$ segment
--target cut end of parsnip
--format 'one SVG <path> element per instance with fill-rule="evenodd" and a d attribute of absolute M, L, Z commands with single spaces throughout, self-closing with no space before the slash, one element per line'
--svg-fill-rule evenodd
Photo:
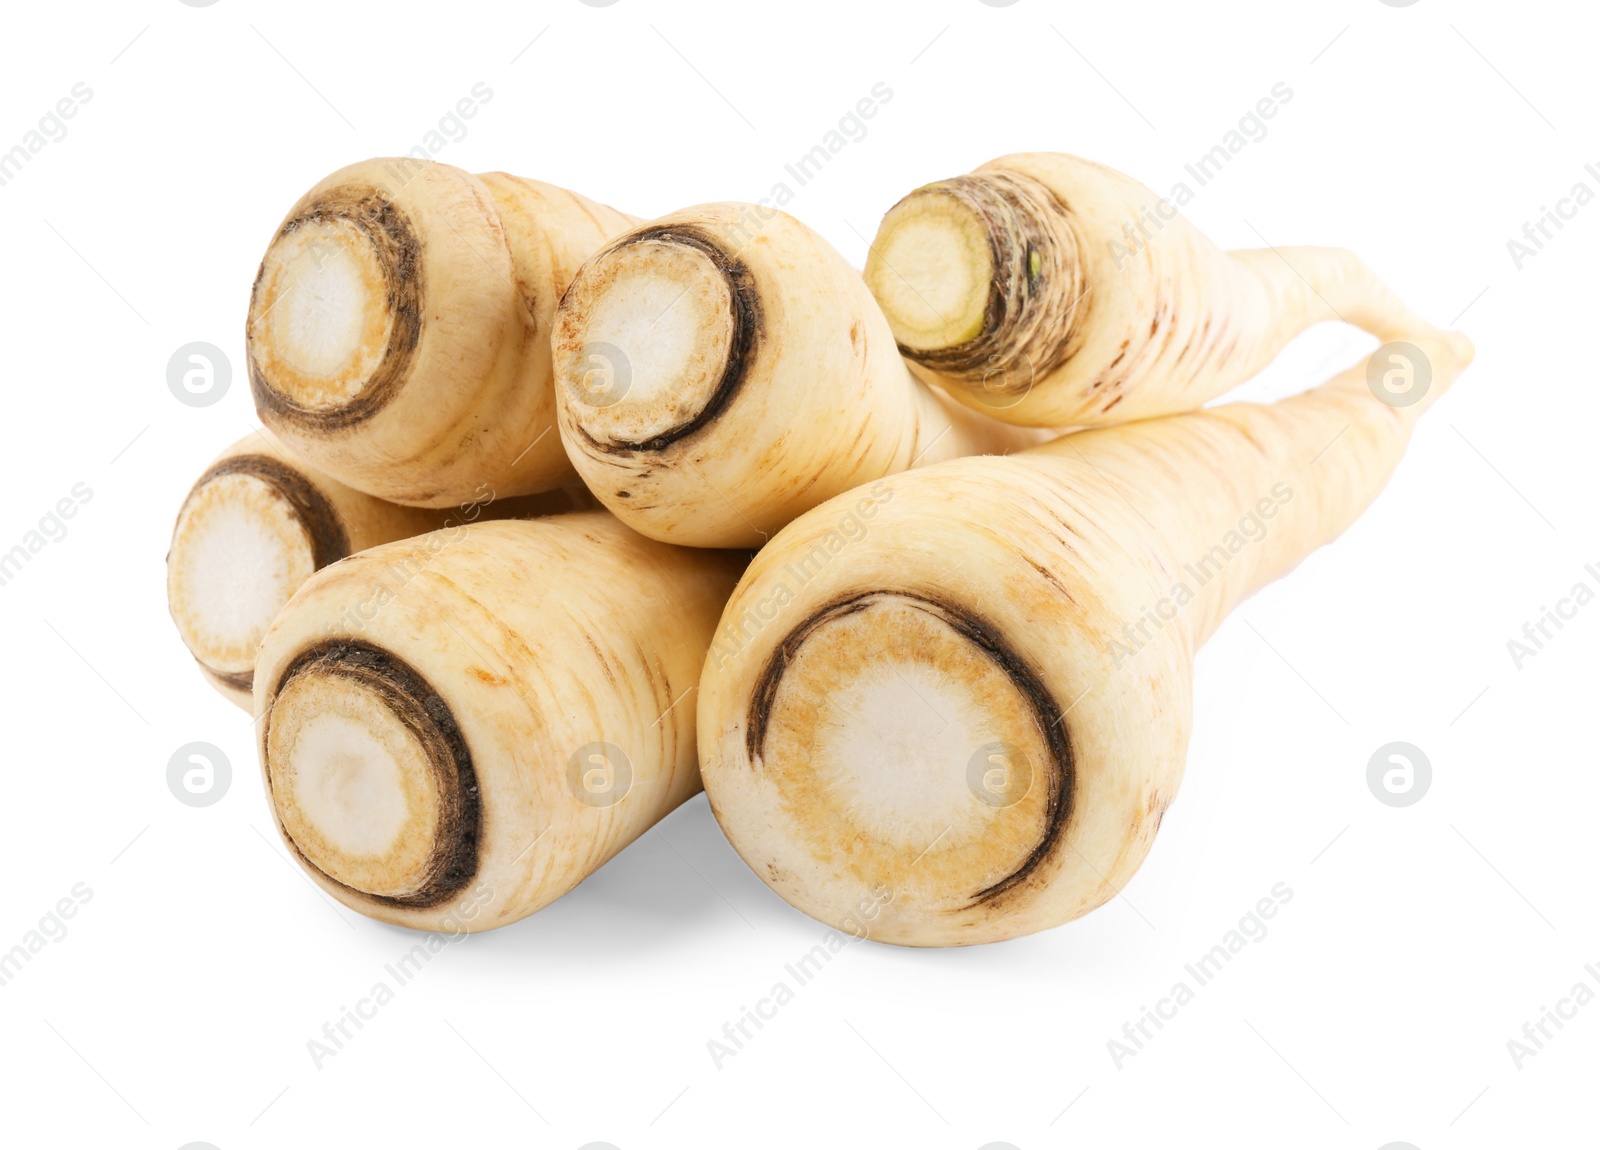
<path fill-rule="evenodd" d="M 938 931 L 947 917 L 981 908 L 1027 880 L 1064 826 L 1070 773 L 1066 736 L 1046 690 L 982 620 L 950 605 L 895 592 L 853 597 L 820 613 L 786 639 L 752 695 L 747 721 L 748 757 L 755 772 L 775 785 L 784 816 L 770 831 L 790 838 L 774 856 L 794 884 L 817 883 L 817 890 L 800 893 L 800 904 L 823 908 L 841 900 L 840 889 L 892 902 L 887 942 Z"/>
<path fill-rule="evenodd" d="M 183 641 L 199 663 L 221 685 L 239 691 L 249 691 L 257 647 L 276 614 L 314 571 L 344 554 L 344 533 L 333 510 L 304 477 L 270 456 L 231 457 L 210 470 L 192 489 L 179 514 L 168 559 L 168 604 Z"/>
<path fill-rule="evenodd" d="M 384 191 L 356 184 L 334 186 L 285 223 L 265 253 L 252 295 L 247 328 L 252 386 L 259 408 L 280 421 L 332 429 L 363 420 L 381 408 L 405 381 L 421 328 L 420 242 L 409 221 Z"/>
<path fill-rule="evenodd" d="M 292 664 L 265 720 L 264 755 L 270 796 L 286 836 L 306 862 L 335 883 L 371 898 L 399 906 L 432 906 L 455 895 L 477 869 L 478 793 L 470 757 L 447 705 L 415 671 L 384 650 L 362 643 L 336 643 L 304 653 Z"/>
<path fill-rule="evenodd" d="M 1037 380 L 1055 370 L 1076 350 L 1084 298 L 1080 241 L 1070 208 L 1042 182 L 1016 172 L 983 171 L 922 187 L 899 202 L 885 216 L 868 257 L 864 277 L 885 314 L 904 355 L 946 379 L 965 385 L 956 396 L 986 407 L 1007 407 L 1028 394 Z"/>
<path fill-rule="evenodd" d="M 982 333 L 994 270 L 989 227 L 972 204 L 943 192 L 935 185 L 907 196 L 888 213 L 869 252 L 864 275 L 899 344 L 909 353 L 946 350 L 973 340 Z"/>
<path fill-rule="evenodd" d="M 566 424 L 602 450 L 655 451 L 670 445 L 713 419 L 738 386 L 753 335 L 755 304 L 740 264 L 697 228 L 647 228 L 589 262 L 570 287 L 557 321 L 553 351 L 556 380 Z"/>

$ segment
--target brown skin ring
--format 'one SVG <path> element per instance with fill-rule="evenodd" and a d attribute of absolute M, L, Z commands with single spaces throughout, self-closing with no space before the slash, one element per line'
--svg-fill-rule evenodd
<path fill-rule="evenodd" d="M 998 395 L 1028 392 L 1035 377 L 1052 374 L 1076 351 L 1081 340 L 1082 258 L 1070 208 L 1055 192 L 1037 180 L 1008 173 L 987 173 L 944 180 L 913 195 L 934 192 L 959 200 L 987 223 L 993 272 L 981 330 L 971 341 L 942 349 L 899 348 L 904 356 L 944 375 L 988 388 Z M 1066 329 L 1067 337 L 1052 342 L 1036 360 L 1029 350 L 1036 332 L 1057 332 Z M 997 386 L 991 378 L 997 372 L 1003 379 Z"/>
<path fill-rule="evenodd" d="M 1054 851 L 1066 828 L 1071 811 L 1074 770 L 1070 738 L 1049 689 L 1031 667 L 1005 643 L 999 631 L 982 618 L 953 603 L 897 590 L 894 594 L 927 610 L 983 651 L 1008 677 L 1029 703 L 1049 751 L 1052 770 L 1045 772 L 1049 789 L 1046 807 L 1046 828 L 1032 852 L 1013 872 L 973 895 L 969 908 L 991 903 L 1026 881 Z M 759 769 L 771 710 L 789 662 L 817 626 L 865 609 L 878 592 L 868 591 L 846 596 L 821 607 L 793 628 L 776 647 L 756 680 L 746 718 L 746 750 L 751 765 Z"/>
<path fill-rule="evenodd" d="M 223 460 L 206 471 L 193 486 L 185 502 L 207 484 L 223 476 L 238 474 L 253 477 L 267 484 L 289 503 L 311 540 L 314 567 L 318 570 L 349 555 L 349 541 L 344 525 L 333 506 L 318 488 L 298 471 L 271 457 L 263 455 L 240 455 Z M 224 672 L 200 663 L 204 670 L 229 687 L 247 691 L 253 686 L 253 671 Z"/>
<path fill-rule="evenodd" d="M 393 323 L 384 357 L 359 394 L 336 408 L 312 408 L 299 404 L 275 388 L 262 372 L 252 353 L 248 364 L 252 393 L 258 410 L 268 411 L 307 432 L 331 432 L 349 428 L 370 419 L 386 406 L 408 380 L 421 334 L 426 286 L 423 282 L 422 242 L 410 221 L 381 190 L 347 185 L 328 191 L 283 225 L 277 238 L 285 237 L 306 224 L 331 219 L 348 221 L 372 241 L 388 289 L 388 305 Z M 255 294 L 260 288 L 266 268 L 264 260 L 252 289 L 251 315 L 255 315 Z"/>
<path fill-rule="evenodd" d="M 310 671 L 347 677 L 378 693 L 426 751 L 438 787 L 442 807 L 425 883 L 416 893 L 403 896 L 378 896 L 346 886 L 314 865 L 290 839 L 290 844 L 304 865 L 358 897 L 395 907 L 428 908 L 451 900 L 472 881 L 478 870 L 482 820 L 480 793 L 470 750 L 450 708 L 420 673 L 389 651 L 360 639 L 338 638 L 304 649 L 286 668 L 273 694 L 278 696 L 297 675 Z M 263 762 L 268 763 L 267 786 L 272 789 L 270 759 L 266 752 L 272 715 L 269 707 L 262 724 Z"/>
<path fill-rule="evenodd" d="M 593 448 L 606 454 L 653 453 L 693 435 L 719 418 L 745 381 L 764 331 L 760 295 L 748 265 L 725 250 L 707 230 L 689 224 L 652 226 L 633 233 L 601 254 L 608 254 L 637 243 L 650 241 L 674 243 L 692 248 L 705 255 L 726 280 L 732 302 L 732 331 L 724 371 L 709 400 L 695 417 L 646 441 L 614 443 L 598 441 L 580 426 L 576 429 Z"/>

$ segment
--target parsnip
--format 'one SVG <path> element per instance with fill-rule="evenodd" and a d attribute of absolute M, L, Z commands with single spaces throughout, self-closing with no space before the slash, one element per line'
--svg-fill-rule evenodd
<path fill-rule="evenodd" d="M 749 205 L 711 204 L 674 213 L 619 237 L 583 266 L 562 301 L 555 326 L 554 351 L 561 435 L 579 472 L 601 502 L 636 530 L 665 541 L 708 547 L 754 547 L 803 511 L 844 490 L 919 465 L 976 453 L 1006 451 L 1046 437 L 1009 428 L 951 405 L 912 377 L 860 276 L 822 238 L 788 215 L 774 211 L 753 236 L 747 229 L 758 211 Z"/>
<path fill-rule="evenodd" d="M 1003 156 L 965 176 L 930 184 L 906 196 L 885 215 L 864 273 L 904 353 L 958 401 L 1010 423 L 1032 426 L 1091 426 L 1194 410 L 1260 371 L 1296 334 L 1319 321 L 1341 319 L 1375 333 L 1402 316 L 1420 324 L 1355 255 L 1339 249 L 1303 247 L 1222 252 L 1177 212 L 1177 206 L 1126 175 L 1078 157 L 1044 152 Z"/>
<path fill-rule="evenodd" d="M 593 507 L 595 502 L 580 487 L 508 500 L 481 486 L 469 502 L 445 511 L 401 507 L 361 493 L 299 462 L 265 431 L 239 440 L 214 460 L 191 489 L 179 511 L 167 560 L 168 606 L 181 637 L 209 683 L 244 710 L 251 709 L 252 674 L 258 643 L 283 604 L 316 570 L 367 547 L 485 518 L 520 517 Z"/>
<path fill-rule="evenodd" d="M 561 188 L 501 173 L 474 175 L 440 163 L 409 159 L 368 160 L 337 171 L 312 188 L 291 210 L 269 245 L 253 288 L 246 334 L 251 385 L 260 418 L 301 456 L 356 489 L 408 506 L 445 507 L 469 500 L 481 483 L 510 496 L 554 489 L 574 478 L 556 433 L 549 358 L 549 328 L 560 295 L 583 259 L 633 219 Z"/>
<path fill-rule="evenodd" d="M 474 524 L 440 547 L 434 535 L 374 548 L 317 574 L 290 601 L 263 640 L 254 688 L 263 772 L 275 817 L 295 856 L 321 888 L 360 913 L 413 928 L 482 930 L 523 918 L 558 897 L 699 789 L 691 693 L 722 606 L 745 560 L 740 554 L 674 548 L 641 537 L 598 510 L 537 520 Z"/>
<path fill-rule="evenodd" d="M 904 474 L 822 505 L 789 525 L 758 555 L 730 602 L 704 670 L 698 704 L 704 780 L 715 814 L 736 849 L 764 880 L 798 908 L 833 925 L 861 921 L 861 909 L 876 903 L 870 936 L 910 946 L 968 944 L 1014 937 L 1063 923 L 1113 898 L 1138 868 L 1179 785 L 1190 728 L 1193 654 L 1237 602 L 1343 531 L 1379 492 L 1401 456 L 1414 421 L 1471 359 L 1466 339 L 1425 329 L 1394 334 L 1426 351 L 1433 377 L 1421 402 L 1397 407 L 1377 398 L 1360 366 L 1303 395 L 1268 406 L 1242 404 L 1080 433 L 1007 458 L 965 459 Z M 859 527 L 841 544 L 841 523 Z"/>

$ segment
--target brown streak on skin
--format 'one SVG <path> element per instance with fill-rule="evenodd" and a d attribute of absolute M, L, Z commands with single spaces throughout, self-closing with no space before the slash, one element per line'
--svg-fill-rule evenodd
<path fill-rule="evenodd" d="M 819 481 L 822 477 L 821 473 L 815 474 L 800 487 L 793 492 L 791 498 L 797 498 L 801 496 Z"/>
<path fill-rule="evenodd" d="M 1045 580 L 1049 583 L 1069 602 L 1076 603 L 1072 596 L 1065 586 L 1051 571 L 1036 562 L 1029 560 L 1030 565 L 1034 567 Z"/>
<path fill-rule="evenodd" d="M 348 184 L 328 191 L 283 225 L 277 238 L 283 238 L 306 224 L 327 219 L 345 220 L 366 235 L 372 243 L 384 275 L 392 324 L 386 354 L 356 396 L 334 408 L 304 407 L 275 388 L 258 367 L 247 329 L 248 374 L 257 409 L 314 434 L 345 430 L 377 415 L 407 383 L 421 336 L 426 288 L 423 278 L 422 241 L 410 221 L 380 188 Z M 265 275 L 266 263 L 264 259 L 252 289 L 250 315 L 255 315 L 256 296 Z"/>
<path fill-rule="evenodd" d="M 602 672 L 613 687 L 617 686 L 617 679 L 606 657 L 591 635 L 586 632 L 583 636 L 586 644 L 594 654 Z"/>
<path fill-rule="evenodd" d="M 845 451 L 845 456 L 849 456 L 857 447 L 861 445 L 863 439 L 867 436 L 869 429 L 869 423 L 863 422 L 849 446 Z"/>
<path fill-rule="evenodd" d="M 1264 446 L 1251 431 L 1247 423 L 1240 421 L 1233 426 L 1253 448 L 1264 457 L 1271 458 L 1271 454 L 1265 445 Z"/>

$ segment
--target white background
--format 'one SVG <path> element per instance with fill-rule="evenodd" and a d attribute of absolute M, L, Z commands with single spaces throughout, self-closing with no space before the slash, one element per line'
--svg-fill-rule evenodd
<path fill-rule="evenodd" d="M 93 897 L 0 994 L 0 1141 L 27 1146 L 584 1146 L 1013 1146 L 1475 1147 L 1592 1145 L 1600 1003 L 1588 1005 L 1518 1070 L 1506 1044 L 1600 962 L 1594 823 L 1600 800 L 1593 722 L 1600 606 L 1589 606 L 1519 671 L 1505 644 L 1600 562 L 1592 489 L 1599 204 L 1587 207 L 1518 271 L 1505 244 L 1600 161 L 1587 6 L 1442 2 L 1073 4 L 662 3 L 374 4 L 143 1 L 6 8 L 0 148 L 9 148 L 81 80 L 93 98 L 0 194 L 5 370 L 3 551 L 78 482 L 94 496 L 0 594 L 5 644 L 5 798 L 0 801 L 0 951 L 18 942 L 78 882 Z M 481 80 L 494 96 L 438 158 L 474 171 L 500 168 L 570 186 L 644 217 L 711 199 L 758 199 L 880 80 L 893 99 L 789 206 L 859 265 L 881 213 L 910 188 L 1013 150 L 1067 150 L 1108 162 L 1164 192 L 1280 80 L 1293 99 L 1186 211 L 1224 246 L 1319 242 L 1356 248 L 1423 314 L 1471 334 L 1478 363 L 1427 417 L 1389 490 L 1347 535 L 1242 607 L 1200 657 L 1189 779 L 1145 866 L 1118 900 L 1070 926 L 1004 945 L 936 952 L 852 945 L 719 1070 L 705 1046 L 825 934 L 747 872 L 698 798 L 535 919 L 450 947 L 319 1070 L 305 1044 L 366 993 L 414 938 L 335 907 L 293 869 L 274 835 L 257 779 L 248 720 L 205 687 L 165 616 L 163 559 L 177 503 L 208 459 L 255 424 L 241 361 L 247 291 L 266 241 L 289 204 L 323 174 L 357 158 L 406 152 Z M 1120 1069 L 1106 1046 L 1280 881 L 1295 892 L 1269 929 Z M 1284 395 L 1364 355 L 1371 341 L 1331 327 L 1300 341 L 1247 397 Z M 166 789 L 167 758 L 189 741 L 213 742 L 233 759 L 233 789 L 207 809 L 184 807 Z M 1372 751 L 1395 739 L 1417 744 L 1433 763 L 1432 789 L 1409 809 L 1380 805 L 1364 781 Z M 223 347 L 236 371 L 221 403 L 190 409 L 167 391 L 167 359 L 195 339 Z"/>

